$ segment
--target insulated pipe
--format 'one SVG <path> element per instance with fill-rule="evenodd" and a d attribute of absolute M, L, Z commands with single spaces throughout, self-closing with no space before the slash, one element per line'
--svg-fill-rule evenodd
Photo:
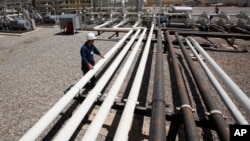
<path fill-rule="evenodd" d="M 238 102 L 240 103 L 243 108 L 247 113 L 249 116 L 250 114 L 250 100 L 245 94 L 233 81 L 219 66 L 202 48 L 195 40 L 194 38 L 190 37 L 189 39 L 192 43 L 199 51 L 204 57 L 215 72 L 216 73 L 217 73 L 220 78 L 235 97 Z"/>
<path fill-rule="evenodd" d="M 140 46 L 142 40 L 146 31 L 146 29 L 144 29 L 144 31 L 136 45 L 128 59 L 124 65 L 116 80 L 111 88 L 104 101 L 99 109 L 99 110 L 95 117 L 88 128 L 82 139 L 82 141 L 95 141 L 102 126 L 116 98 L 123 83 L 132 64 L 136 55 L 137 51 Z M 141 30 L 139 28 L 135 34 L 127 45 L 130 46 L 131 46 L 133 42 L 134 42 L 138 35 Z"/>
<path fill-rule="evenodd" d="M 105 58 L 100 60 L 94 67 L 94 69 L 89 71 L 62 97 L 45 115 L 31 128 L 29 129 L 27 133 L 26 133 L 21 137 L 20 141 L 28 141 L 26 140 L 32 141 L 36 139 L 49 125 L 60 113 L 69 103 L 79 92 L 82 88 L 84 86 L 88 83 L 88 82 L 102 66 L 106 63 L 108 59 L 112 57 L 112 56 L 117 50 L 132 33 L 133 31 L 131 30 L 114 46 L 113 47 L 105 56 Z"/>
<path fill-rule="evenodd" d="M 165 109 L 165 99 L 164 80 L 164 73 L 163 62 L 163 58 L 162 41 L 161 30 L 159 27 L 157 34 L 157 42 L 156 57 L 154 81 L 154 90 L 152 100 L 152 109 L 151 114 L 149 140 L 152 141 L 165 141 L 166 139 L 166 128 Z"/>
<path fill-rule="evenodd" d="M 144 51 L 141 58 L 140 64 L 139 64 L 137 72 L 131 89 L 124 108 L 118 127 L 115 134 L 114 141 L 126 141 L 128 140 L 128 136 L 133 120 L 134 111 L 136 106 L 139 93 L 141 86 L 147 60 L 151 42 L 154 26 L 154 24 L 152 24 L 147 40 Z"/>
<path fill-rule="evenodd" d="M 171 58 L 172 65 L 174 72 L 175 77 L 176 79 L 176 83 L 178 94 L 180 98 L 180 105 L 181 103 L 180 109 L 182 113 L 182 117 L 184 125 L 185 133 L 187 141 L 199 141 L 199 137 L 198 135 L 196 126 L 192 109 L 192 107 L 191 107 L 188 95 L 183 76 L 182 75 L 178 61 L 176 57 L 172 43 L 172 42 L 170 39 L 169 33 L 167 32 L 165 32 L 165 41 L 169 42 L 168 43 L 169 51 Z"/>
<path fill-rule="evenodd" d="M 228 95 L 224 90 L 215 77 L 205 63 L 201 58 L 197 52 L 189 41 L 190 40 L 186 39 L 185 40 L 187 44 L 190 48 L 198 60 L 200 64 L 204 70 L 208 77 L 212 83 L 213 85 L 216 89 L 220 96 L 223 101 L 234 118 L 238 124 L 245 125 L 249 124 L 248 123 L 244 117 L 236 106 L 232 101 Z"/>
<path fill-rule="evenodd" d="M 69 140 L 72 135 L 76 129 L 91 107 L 103 88 L 104 88 L 109 79 L 112 75 L 118 66 L 125 55 L 129 49 L 130 46 L 125 46 L 122 51 L 116 58 L 108 69 L 100 79 L 97 83 L 95 87 L 91 90 L 86 98 L 76 111 L 71 118 L 64 127 L 58 134 L 55 139 L 56 140 L 62 141 L 65 140 Z M 130 29 L 129 33 L 125 34 L 128 36 L 134 31 Z"/>
<path fill-rule="evenodd" d="M 183 53 L 187 61 L 187 62 L 192 74 L 198 88 L 201 96 L 208 111 L 208 116 L 210 120 L 214 123 L 215 129 L 221 141 L 229 141 L 229 130 L 228 126 L 223 117 L 221 112 L 219 111 L 217 107 L 214 103 L 214 101 L 211 96 L 208 88 L 204 83 L 202 77 L 199 73 L 196 72 L 197 69 L 187 51 L 182 42 L 178 36 L 178 34 L 176 31 L 175 35 L 177 39 Z"/>

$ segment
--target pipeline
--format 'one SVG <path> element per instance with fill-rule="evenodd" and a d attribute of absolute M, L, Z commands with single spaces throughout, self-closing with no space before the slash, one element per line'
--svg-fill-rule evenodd
<path fill-rule="evenodd" d="M 21 137 L 20 141 L 28 141 L 26 140 L 32 141 L 36 139 L 52 122 L 60 113 L 69 103 L 80 91 L 88 82 L 102 66 L 106 63 L 108 59 L 112 57 L 112 56 L 121 46 L 128 37 L 132 34 L 133 30 L 131 30 L 114 46 L 113 47 L 105 56 L 105 59 L 101 59 L 95 66 L 93 70 L 91 70 L 80 79 L 64 96 L 47 112 L 35 125 L 31 128 Z"/>
<path fill-rule="evenodd" d="M 234 118 L 238 124 L 245 125 L 249 124 L 248 123 L 244 117 L 236 106 L 232 101 L 228 95 L 224 90 L 215 77 L 205 63 L 201 58 L 188 39 L 185 39 L 186 42 L 192 51 L 207 75 L 210 81 L 216 89 L 220 96 L 223 101 L 227 107 L 231 114 Z"/>
<path fill-rule="evenodd" d="M 225 29 L 222 27 L 218 25 L 212 24 L 208 25 L 207 24 L 207 28 L 213 31 L 220 32 L 225 32 Z"/>
<path fill-rule="evenodd" d="M 132 53 L 124 66 L 121 71 L 109 92 L 106 97 L 99 110 L 95 117 L 89 126 L 88 129 L 84 135 L 84 136 L 82 139 L 82 141 L 95 141 L 102 126 L 113 104 L 116 97 L 119 92 L 121 86 L 126 77 L 126 73 L 127 74 L 135 56 L 138 48 L 139 48 L 139 44 L 136 50 L 134 49 L 133 53 Z M 137 37 L 141 30 L 139 28 L 135 34 L 130 41 L 126 46 L 131 46 Z"/>
<path fill-rule="evenodd" d="M 113 62 L 106 72 L 103 75 L 97 83 L 95 87 L 90 91 L 86 98 L 71 118 L 64 127 L 58 134 L 55 139 L 56 140 L 61 140 L 59 141 L 65 140 L 69 140 L 78 126 L 82 120 L 86 115 L 89 109 L 90 109 L 94 102 L 100 94 L 100 93 L 105 86 L 108 81 L 109 80 L 123 58 L 128 51 L 130 47 L 128 44 L 123 48 L 123 50 L 122 51 Z M 129 35 L 134 31 L 130 29 L 129 33 L 126 33 Z"/>
<path fill-rule="evenodd" d="M 199 139 L 193 113 L 192 110 L 192 106 L 191 108 L 190 103 L 186 87 L 185 88 L 185 83 L 179 66 L 178 63 L 178 61 L 175 55 L 174 49 L 173 48 L 172 43 L 169 37 L 169 33 L 167 32 L 165 32 L 165 41 L 169 42 L 168 43 L 169 51 L 171 58 L 171 60 L 174 71 L 178 93 L 180 98 L 180 102 L 181 106 L 180 106 L 182 114 L 186 136 L 186 139 L 189 141 L 198 141 Z"/>
<path fill-rule="evenodd" d="M 241 105 L 246 112 L 250 115 L 250 100 L 245 94 L 233 81 L 219 66 L 202 48 L 195 40 L 195 39 L 191 37 L 189 38 L 192 43 L 199 51 L 204 57 L 207 61 L 208 63 L 218 75 L 222 81 L 223 81 L 226 86 L 232 93 L 235 97 L 236 99 Z"/>
<path fill-rule="evenodd" d="M 231 25 L 230 30 L 237 33 L 250 34 L 250 31 L 244 29 L 238 26 L 232 26 Z"/>
<path fill-rule="evenodd" d="M 229 130 L 228 126 L 223 117 L 221 112 L 219 111 L 217 107 L 214 103 L 212 98 L 210 95 L 209 90 L 204 83 L 200 74 L 196 72 L 196 67 L 193 62 L 186 49 L 183 44 L 181 40 L 178 36 L 178 34 L 176 31 L 175 35 L 177 39 L 183 53 L 187 61 L 189 67 L 193 76 L 197 86 L 208 111 L 209 111 L 209 119 L 212 120 L 215 126 L 215 129 L 221 141 L 229 141 Z"/>
<path fill-rule="evenodd" d="M 206 37 L 210 37 L 225 38 L 232 38 L 243 39 L 248 40 L 250 39 L 250 35 L 246 35 L 231 33 L 226 33 L 210 32 L 202 32 L 198 31 L 200 32 L 194 31 L 179 31 L 178 34 L 184 36 L 193 36 Z M 171 35 L 172 34 L 173 34 L 177 31 L 169 31 Z"/>
<path fill-rule="evenodd" d="M 127 141 L 128 136 L 133 120 L 133 116 L 140 90 L 144 73 L 149 51 L 150 46 L 151 42 L 152 34 L 153 34 L 154 24 L 152 24 L 147 40 L 143 54 L 137 71 L 133 84 L 126 102 L 126 104 L 121 117 L 118 127 L 115 134 L 114 141 Z"/>
<path fill-rule="evenodd" d="M 118 28 L 104 28 L 97 26 L 93 28 L 93 30 L 98 31 L 104 31 L 111 32 L 109 31 L 114 32 L 127 32 L 131 30 L 143 29 L 141 28 L 143 27 L 135 27 L 138 26 L 139 25 L 141 21 L 139 19 L 135 24 L 135 26 L 134 25 L 131 29 L 131 27 L 125 28 L 119 27 L 121 28 L 116 27 Z"/>
<path fill-rule="evenodd" d="M 152 141 L 160 140 L 161 141 L 165 141 L 166 139 L 166 132 L 165 113 L 165 100 L 164 81 L 164 77 L 163 60 L 162 41 L 161 30 L 159 27 L 157 34 L 157 46 L 156 57 L 154 85 L 154 91 L 152 101 L 152 107 L 150 125 L 150 134 L 149 140 Z"/>

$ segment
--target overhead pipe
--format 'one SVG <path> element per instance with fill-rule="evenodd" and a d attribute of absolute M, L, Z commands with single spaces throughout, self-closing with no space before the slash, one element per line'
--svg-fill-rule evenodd
<path fill-rule="evenodd" d="M 124 81 L 127 76 L 127 74 L 133 62 L 137 52 L 139 48 L 145 33 L 146 33 L 146 27 L 143 32 L 140 37 L 140 38 L 130 55 L 128 59 L 124 65 L 116 80 L 111 88 L 108 93 L 98 112 L 93 120 L 89 126 L 82 139 L 82 141 L 95 141 L 98 134 L 114 102 Z M 128 43 L 131 46 L 133 42 L 137 37 L 139 33 L 142 30 L 138 29 L 136 33 L 131 40 L 130 44 Z"/>
<path fill-rule="evenodd" d="M 147 60 L 151 42 L 152 36 L 153 34 L 154 24 L 152 24 L 150 31 L 148 35 L 147 41 L 144 49 L 138 69 L 135 77 L 128 97 L 122 114 L 118 127 L 115 134 L 114 141 L 127 141 L 128 139 L 128 135 L 133 121 L 134 111 L 136 106 L 139 93 L 141 86 Z"/>
<path fill-rule="evenodd" d="M 86 115 L 88 111 L 91 107 L 100 94 L 102 90 L 105 86 L 108 81 L 113 74 L 128 51 L 130 47 L 129 44 L 127 44 L 116 58 L 111 65 L 103 75 L 97 83 L 95 87 L 89 92 L 86 98 L 83 102 L 75 112 L 71 118 L 66 124 L 63 128 L 57 135 L 55 139 L 57 141 L 57 140 L 61 141 L 65 140 L 65 141 L 70 139 L 76 129 L 82 120 Z M 130 30 L 128 34 L 127 32 L 127 35 L 130 35 L 133 31 L 134 30 Z"/>
<path fill-rule="evenodd" d="M 168 32 L 165 32 L 165 41 L 169 42 L 168 43 L 168 48 L 171 58 L 172 65 L 174 72 L 175 77 L 176 79 L 176 83 L 178 94 L 180 98 L 180 105 L 181 103 L 180 109 L 182 114 L 181 115 L 183 120 L 186 138 L 189 141 L 199 141 L 199 138 L 197 130 L 193 113 L 189 98 L 185 84 L 184 79 L 182 75 L 178 61 L 176 57 L 172 43 L 171 39 L 170 41 L 170 36 Z"/>
<path fill-rule="evenodd" d="M 110 51 L 105 54 L 105 58 L 98 61 L 93 70 L 88 71 L 70 90 L 48 111 L 35 125 L 31 128 L 21 137 L 20 141 L 28 141 L 26 140 L 32 141 L 39 137 L 40 135 L 52 122 L 61 112 L 69 103 L 79 92 L 88 82 L 102 66 L 106 63 L 108 59 L 112 57 L 115 52 L 120 48 L 126 39 L 132 34 L 133 30 L 131 30 L 116 44 L 114 45 Z"/>
<path fill-rule="evenodd" d="M 183 53 L 187 61 L 187 62 L 192 74 L 197 86 L 201 96 L 203 100 L 208 112 L 208 116 L 210 120 L 214 123 L 215 129 L 221 141 L 229 141 L 229 130 L 228 126 L 223 117 L 221 111 L 219 111 L 217 107 L 214 103 L 214 101 L 211 96 L 208 88 L 204 82 L 203 81 L 202 76 L 198 73 L 196 71 L 197 69 L 183 44 L 181 40 L 178 36 L 178 34 L 176 31 L 175 35 L 177 39 Z"/>
<path fill-rule="evenodd" d="M 204 50 L 194 38 L 190 37 L 189 39 L 198 51 L 202 54 L 207 61 L 208 63 L 212 68 L 218 75 L 225 85 L 232 93 L 235 97 L 236 99 L 247 113 L 249 116 L 250 114 L 250 99 L 246 95 L 234 82 L 220 67 Z"/>
<path fill-rule="evenodd" d="M 149 140 L 152 141 L 165 141 L 166 139 L 166 128 L 165 109 L 165 98 L 164 79 L 163 57 L 162 42 L 161 30 L 159 27 L 157 34 L 157 40 L 156 59 L 155 67 L 154 84 L 154 90 L 152 100 L 152 109 L 151 114 Z"/>
<path fill-rule="evenodd" d="M 217 80 L 208 67 L 205 63 L 201 58 L 200 56 L 192 45 L 189 41 L 188 39 L 185 39 L 186 42 L 189 47 L 192 51 L 207 75 L 213 85 L 219 94 L 219 95 L 223 101 L 234 118 L 236 120 L 237 124 L 246 125 L 248 124 L 247 120 L 244 117 L 228 95 Z"/>

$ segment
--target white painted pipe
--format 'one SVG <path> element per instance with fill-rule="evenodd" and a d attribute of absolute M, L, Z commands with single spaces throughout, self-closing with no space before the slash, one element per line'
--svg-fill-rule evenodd
<path fill-rule="evenodd" d="M 117 78 L 106 97 L 99 110 L 95 117 L 88 128 L 82 139 L 82 141 L 95 141 L 102 126 L 116 98 L 118 93 L 119 93 L 120 87 L 121 87 L 132 64 L 135 56 L 136 56 L 137 51 L 143 38 L 142 34 L 141 36 L 140 41 L 134 49 L 123 67 Z M 135 40 L 138 36 L 138 35 L 141 30 L 139 28 L 135 34 L 127 45 L 130 46 L 132 45 Z M 144 30 L 144 35 L 146 31 L 147 30 Z"/>
<path fill-rule="evenodd" d="M 245 94 L 233 81 L 219 66 L 205 51 L 195 40 L 194 38 L 190 37 L 189 39 L 192 43 L 199 51 L 204 57 L 207 61 L 208 63 L 212 68 L 218 75 L 225 85 L 232 93 L 236 99 L 247 113 L 248 114 L 250 115 L 250 100 Z"/>
<path fill-rule="evenodd" d="M 95 87 L 90 91 L 86 98 L 83 102 L 75 112 L 71 118 L 63 128 L 58 134 L 54 140 L 63 141 L 69 140 L 72 135 L 80 123 L 87 113 L 89 109 L 90 109 L 94 102 L 97 98 L 101 91 L 105 86 L 109 79 L 112 75 L 125 55 L 129 49 L 129 47 L 127 46 L 125 47 L 124 47 L 122 51 L 116 58 L 108 69 L 100 79 L 97 83 Z M 123 38 L 123 40 L 124 38 L 123 43 L 133 31 L 134 30 L 130 30 Z"/>
<path fill-rule="evenodd" d="M 103 24 L 95 26 L 94 29 L 98 29 L 107 25 L 111 24 L 113 21 L 109 20 L 111 21 L 104 22 Z"/>
<path fill-rule="evenodd" d="M 128 28 L 121 27 L 117 28 L 119 27 L 113 28 L 101 28 L 104 26 L 99 27 L 99 26 L 94 27 L 93 30 L 100 31 L 110 31 L 119 32 L 117 31 L 123 32 L 130 31 L 132 29 L 133 30 L 142 29 L 142 27 L 137 27 L 141 22 L 141 20 L 140 20 L 136 21 L 136 23 L 131 27 L 133 28 L 129 27 L 131 28 L 128 27 Z"/>
<path fill-rule="evenodd" d="M 247 121 L 236 106 L 228 95 L 219 83 L 208 67 L 205 63 L 201 58 L 195 49 L 189 41 L 188 39 L 185 39 L 187 44 L 190 48 L 194 54 L 195 56 L 198 60 L 200 64 L 204 70 L 208 77 L 211 81 L 213 85 L 216 89 L 218 91 L 219 95 L 223 101 L 234 118 L 238 124 L 245 125 L 249 124 L 248 123 Z"/>
<path fill-rule="evenodd" d="M 29 129 L 27 133 L 26 133 L 21 137 L 20 141 L 28 141 L 26 140 L 32 141 L 36 139 L 49 125 L 60 113 L 69 103 L 79 92 L 82 88 L 84 86 L 88 83 L 88 82 L 102 66 L 106 63 L 108 59 L 112 57 L 112 56 L 121 46 L 130 35 L 131 33 L 132 35 L 133 30 L 131 30 L 114 46 L 112 48 L 106 55 L 105 53 L 105 58 L 98 61 L 98 62 L 94 67 L 94 69 L 89 71 L 62 97 L 46 114 L 31 128 Z"/>
<path fill-rule="evenodd" d="M 127 20 L 124 20 L 122 21 L 116 25 L 112 27 L 114 28 L 118 28 L 120 26 L 125 24 L 126 22 L 127 24 Z"/>
<path fill-rule="evenodd" d="M 147 60 L 151 42 L 154 26 L 154 24 L 152 24 L 151 29 L 148 36 L 144 51 L 138 68 L 133 84 L 129 94 L 129 96 L 126 102 L 126 104 L 122 114 L 122 116 L 115 134 L 114 141 L 127 141 L 128 139 L 128 135 L 132 124 L 134 112 L 138 97 L 141 86 L 144 73 Z"/>

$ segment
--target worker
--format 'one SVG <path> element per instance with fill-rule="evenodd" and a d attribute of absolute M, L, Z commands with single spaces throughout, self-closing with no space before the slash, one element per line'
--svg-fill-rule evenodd
<path fill-rule="evenodd" d="M 219 13 L 219 9 L 217 5 L 215 7 L 215 13 L 218 14 Z"/>
<path fill-rule="evenodd" d="M 96 38 L 95 34 L 91 32 L 86 35 L 87 40 L 82 46 L 80 52 L 82 60 L 81 59 L 82 67 L 83 74 L 86 74 L 88 71 L 93 69 L 95 64 L 94 55 L 95 54 L 99 55 L 101 58 L 105 58 L 104 57 L 96 47 L 95 48 L 94 42 Z M 96 83 L 96 79 L 95 76 L 93 76 L 90 81 L 91 82 L 86 85 L 90 87 L 88 88 L 92 88 L 94 87 Z"/>

